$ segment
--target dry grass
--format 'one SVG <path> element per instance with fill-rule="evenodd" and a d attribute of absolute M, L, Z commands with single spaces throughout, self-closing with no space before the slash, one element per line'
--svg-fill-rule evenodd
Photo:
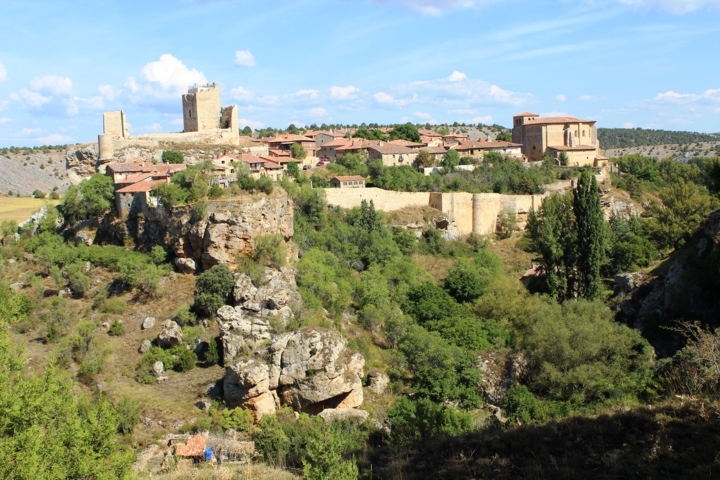
<path fill-rule="evenodd" d="M 38 199 L 25 197 L 12 197 L 2 196 L 0 199 L 0 221 L 13 220 L 19 223 L 27 219 L 39 210 L 46 203 L 53 206 L 57 205 L 60 201 Z"/>
<path fill-rule="evenodd" d="M 301 478 L 285 470 L 271 467 L 262 463 L 252 463 L 247 465 L 227 464 L 219 467 L 214 464 L 184 465 L 180 465 L 177 469 L 171 472 L 163 474 L 153 474 L 152 478 L 163 480 L 179 480 L 183 479 L 204 480 L 289 480 Z M 138 478 L 150 478 L 139 473 Z"/>

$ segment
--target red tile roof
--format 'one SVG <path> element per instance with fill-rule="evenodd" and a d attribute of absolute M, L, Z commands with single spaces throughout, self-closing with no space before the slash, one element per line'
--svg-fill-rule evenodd
<path fill-rule="evenodd" d="M 400 145 L 410 148 L 416 147 L 422 147 L 427 145 L 427 143 L 419 143 L 405 140 L 401 139 L 396 139 L 398 140 L 392 140 L 388 142 L 393 144 Z"/>
<path fill-rule="evenodd" d="M 380 142 L 376 145 L 368 146 L 369 149 L 374 150 L 381 154 L 410 154 L 417 153 L 417 151 L 404 146 L 394 144 L 385 142 Z"/>
<path fill-rule="evenodd" d="M 269 149 L 269 153 L 277 157 L 287 157 L 291 156 L 291 152 L 288 150 Z"/>
<path fill-rule="evenodd" d="M 585 123 L 592 124 L 596 121 L 588 120 L 584 120 L 573 117 L 546 117 L 544 118 L 538 118 L 524 123 L 524 125 L 536 125 L 553 124 L 576 123 Z"/>
<path fill-rule="evenodd" d="M 269 143 L 295 143 L 310 142 L 314 142 L 314 140 L 305 136 L 301 135 L 289 134 L 285 134 L 271 138 L 267 138 L 263 139 L 264 142 Z"/>
<path fill-rule="evenodd" d="M 539 116 L 538 114 L 534 113 L 526 112 L 521 113 L 516 115 L 514 115 L 514 117 L 529 116 Z"/>
<path fill-rule="evenodd" d="M 167 183 L 167 179 L 162 179 L 160 180 L 155 180 L 143 181 L 132 184 L 116 191 L 116 193 L 136 193 L 147 192 L 157 185 Z"/>
<path fill-rule="evenodd" d="M 444 147 L 440 146 L 434 146 L 432 147 L 426 147 L 420 148 L 420 151 L 425 151 L 431 154 L 443 154 L 447 152 L 447 151 Z"/>
<path fill-rule="evenodd" d="M 207 435 L 203 434 L 190 436 L 185 445 L 179 444 L 175 446 L 175 455 L 182 457 L 203 457 L 206 446 Z"/>

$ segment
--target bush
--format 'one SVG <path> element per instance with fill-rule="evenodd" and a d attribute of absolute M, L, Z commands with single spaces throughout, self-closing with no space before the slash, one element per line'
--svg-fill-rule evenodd
<path fill-rule="evenodd" d="M 240 408 L 227 408 L 229 409 L 217 410 L 213 410 L 211 413 L 211 417 L 214 425 L 224 430 L 233 429 L 238 431 L 247 432 L 251 430 L 254 423 L 254 415 L 248 410 Z"/>
<path fill-rule="evenodd" d="M 67 222 L 73 223 L 79 220 L 101 215 L 112 208 L 115 199 L 113 181 L 111 177 L 98 173 L 85 180 L 78 185 L 70 187 L 66 193 L 61 205 L 61 209 Z"/>
<path fill-rule="evenodd" d="M 456 436 L 469 431 L 473 428 L 473 422 L 470 414 L 461 410 L 435 403 L 427 399 L 410 400 L 405 397 L 401 397 L 394 406 L 388 410 L 388 417 L 392 426 L 390 438 L 393 444 L 403 444 L 421 440 L 428 440 L 443 435 Z"/>
<path fill-rule="evenodd" d="M 307 156 L 307 152 L 305 148 L 301 145 L 297 143 L 293 143 L 290 148 L 291 152 L 292 158 L 303 161 Z"/>
<path fill-rule="evenodd" d="M 164 163 L 175 164 L 180 164 L 184 163 L 184 158 L 182 153 L 175 151 L 167 150 L 162 152 L 162 160 Z"/>
<path fill-rule="evenodd" d="M 178 357 L 174 364 L 173 368 L 179 372 L 186 372 L 192 369 L 196 366 L 198 359 L 197 355 L 191 350 L 189 350 L 183 346 L 180 346 Z"/>
<path fill-rule="evenodd" d="M 44 192 L 38 189 L 36 189 L 32 194 L 34 198 L 39 199 L 43 199 L 45 198 L 47 194 Z"/>
<path fill-rule="evenodd" d="M 56 200 L 60 199 L 60 196 L 58 192 L 56 191 L 54 191 L 50 193 L 49 198 L 52 200 Z"/>
<path fill-rule="evenodd" d="M 149 255 L 153 263 L 159 265 L 166 262 L 168 255 L 166 251 L 161 245 L 156 245 L 152 247 Z"/>
<path fill-rule="evenodd" d="M 505 416 L 513 423 L 532 424 L 542 422 L 546 417 L 545 411 L 542 402 L 536 398 L 534 394 L 524 385 L 516 385 L 509 389 L 505 396 L 501 405 Z"/>
<path fill-rule="evenodd" d="M 112 336 L 120 336 L 124 334 L 125 332 L 123 324 L 121 323 L 117 320 L 114 320 L 109 329 L 108 334 Z"/>
<path fill-rule="evenodd" d="M 270 266 L 278 269 L 284 266 L 286 258 L 286 250 L 283 244 L 283 240 L 280 234 L 254 237 L 254 250 L 252 253 L 252 257 L 255 262 L 262 266 Z"/>
<path fill-rule="evenodd" d="M 179 307 L 173 318 L 180 326 L 194 325 L 197 323 L 197 317 L 192 311 L 190 305 L 184 305 Z"/>
<path fill-rule="evenodd" d="M 207 366 L 215 365 L 220 362 L 220 353 L 218 345 L 218 339 L 214 338 L 211 338 L 208 343 L 208 348 L 205 354 L 205 361 Z"/>
<path fill-rule="evenodd" d="M 66 273 L 68 280 L 68 285 L 75 295 L 79 297 L 84 297 L 91 285 L 91 279 L 85 272 L 85 264 L 76 263 L 67 266 L 65 274 Z"/>
<path fill-rule="evenodd" d="M 118 414 L 118 432 L 125 435 L 132 433 L 136 424 L 139 422 L 139 404 L 127 396 L 123 396 L 118 402 L 115 408 Z"/>
<path fill-rule="evenodd" d="M 197 277 L 194 307 L 196 312 L 207 317 L 214 317 L 217 310 L 226 302 L 234 287 L 234 278 L 226 265 L 215 265 L 208 270 Z"/>
<path fill-rule="evenodd" d="M 263 176 L 255 182 L 256 189 L 266 194 L 272 194 L 274 187 L 274 183 L 269 177 Z"/>
<path fill-rule="evenodd" d="M 119 298 L 115 297 L 115 298 L 106 299 L 100 304 L 99 308 L 100 312 L 108 314 L 120 315 L 124 313 L 127 308 L 127 302 Z"/>

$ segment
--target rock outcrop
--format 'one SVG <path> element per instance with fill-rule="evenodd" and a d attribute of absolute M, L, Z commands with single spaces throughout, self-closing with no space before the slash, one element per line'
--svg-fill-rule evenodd
<path fill-rule="evenodd" d="M 68 151 L 65 156 L 66 167 L 68 176 L 72 183 L 76 184 L 96 173 L 98 158 L 97 148 L 89 145 L 83 148 Z"/>
<path fill-rule="evenodd" d="M 307 327 L 275 337 L 270 347 L 263 352 L 256 352 L 255 358 L 242 358 L 227 367 L 224 383 L 224 394 L 227 405 L 243 406 L 253 411 L 257 419 L 265 414 L 274 412 L 271 401 L 275 407 L 289 404 L 295 411 L 316 414 L 326 409 L 352 409 L 361 405 L 363 400 L 362 381 L 365 360 L 362 355 L 347 348 L 347 340 L 337 331 L 326 329 Z"/>
<path fill-rule="evenodd" d="M 529 371 L 527 362 L 521 353 L 510 350 L 499 350 L 497 351 L 485 351 L 481 353 L 481 362 L 479 367 L 483 374 L 482 383 L 482 387 L 485 400 L 489 403 L 497 405 L 501 403 L 505 396 L 508 390 L 525 379 Z"/>
<path fill-rule="evenodd" d="M 163 331 L 158 335 L 157 340 L 158 345 L 163 348 L 169 348 L 181 344 L 183 339 L 183 333 L 181 327 L 175 322 L 171 320 L 168 320 L 163 323 Z"/>

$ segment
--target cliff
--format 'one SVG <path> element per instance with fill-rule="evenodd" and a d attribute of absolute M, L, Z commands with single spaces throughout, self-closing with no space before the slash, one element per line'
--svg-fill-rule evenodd
<path fill-rule="evenodd" d="M 133 241 L 140 250 L 148 251 L 155 245 L 164 246 L 175 258 L 175 263 L 181 270 L 189 273 L 196 270 L 203 270 L 222 263 L 234 269 L 237 255 L 247 256 L 253 249 L 253 239 L 259 236 L 280 234 L 286 242 L 293 237 L 293 202 L 282 189 L 276 189 L 271 195 L 244 195 L 207 202 L 206 214 L 199 218 L 190 205 L 179 206 L 168 209 L 162 208 L 153 209 L 148 217 L 121 219 L 109 216 L 102 221 L 96 235 L 96 241 L 103 243 L 126 244 Z"/>

